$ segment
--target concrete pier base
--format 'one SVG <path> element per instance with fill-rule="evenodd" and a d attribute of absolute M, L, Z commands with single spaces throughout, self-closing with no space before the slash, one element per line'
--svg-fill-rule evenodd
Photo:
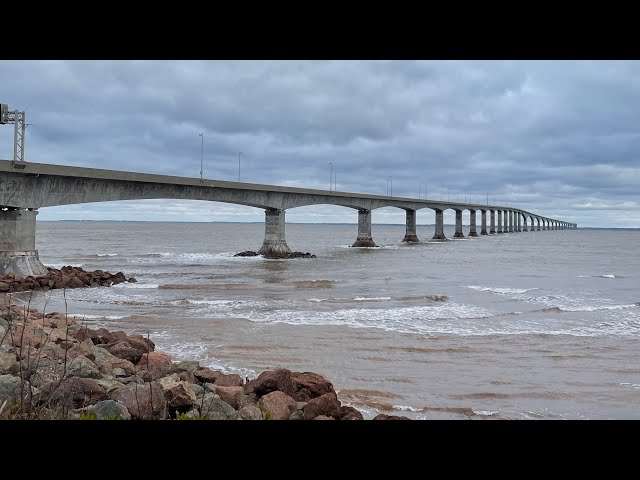
<path fill-rule="evenodd" d="M 470 227 L 469 236 L 472 237 L 478 237 L 478 234 L 476 228 L 476 211 L 474 210 L 470 210 Z"/>
<path fill-rule="evenodd" d="M 37 210 L 31 210 L 10 208 L 6 210 L 0 210 L 0 274 L 5 275 L 13 272 L 17 278 L 24 278 L 28 276 L 38 276 L 47 274 L 48 270 L 39 259 L 38 252 L 35 248 L 36 222 Z"/>
<path fill-rule="evenodd" d="M 432 238 L 434 240 L 446 240 L 443 230 L 443 210 L 439 210 L 435 209 L 435 232 Z"/>
<path fill-rule="evenodd" d="M 406 232 L 402 242 L 417 243 L 420 241 L 417 236 L 416 219 L 416 210 L 406 210 Z"/>
<path fill-rule="evenodd" d="M 358 209 L 358 235 L 356 241 L 352 245 L 352 247 L 375 247 L 377 246 L 374 242 L 371 235 L 371 210 L 363 209 Z"/>
<path fill-rule="evenodd" d="M 261 254 L 274 254 L 292 253 L 285 240 L 285 210 L 275 209 L 265 209 L 265 237 L 262 246 L 258 252 Z"/>
<path fill-rule="evenodd" d="M 464 235 L 462 229 L 462 210 L 455 210 L 456 221 L 455 225 L 455 229 L 454 238 L 464 238 Z"/>
<path fill-rule="evenodd" d="M 481 230 L 480 235 L 488 235 L 487 228 L 487 223 L 486 218 L 487 220 L 486 210 L 481 210 Z"/>
<path fill-rule="evenodd" d="M 498 218 L 497 229 L 497 233 L 500 234 L 504 233 L 503 230 L 503 212 L 500 210 L 498 210 Z"/>

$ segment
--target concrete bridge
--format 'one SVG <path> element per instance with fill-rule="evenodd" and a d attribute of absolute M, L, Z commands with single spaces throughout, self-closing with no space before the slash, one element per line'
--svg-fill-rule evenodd
<path fill-rule="evenodd" d="M 462 225 L 462 212 L 467 209 L 470 213 L 469 236 L 548 230 L 575 229 L 576 224 L 535 214 L 521 209 L 501 206 L 451 202 L 298 188 L 129 172 L 34 163 L 14 162 L 0 159 L 0 274 L 15 273 L 17 277 L 42 275 L 48 272 L 40 261 L 35 247 L 36 229 L 36 217 L 39 208 L 62 205 L 137 199 L 180 199 L 203 200 L 245 205 L 265 209 L 265 237 L 259 253 L 291 253 L 285 238 L 285 213 L 288 208 L 322 204 L 338 205 L 355 209 L 358 213 L 358 229 L 354 247 L 375 247 L 371 229 L 371 211 L 383 207 L 397 207 L 406 211 L 406 233 L 402 241 L 419 242 L 416 232 L 416 212 L 424 207 L 435 211 L 435 240 L 446 240 L 443 230 L 443 214 L 448 208 L 455 211 L 456 224 L 454 237 L 464 237 Z M 481 213 L 480 232 L 477 231 L 477 212 Z"/>

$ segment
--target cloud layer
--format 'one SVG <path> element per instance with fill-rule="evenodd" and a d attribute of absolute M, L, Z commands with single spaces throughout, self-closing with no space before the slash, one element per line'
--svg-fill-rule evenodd
<path fill-rule="evenodd" d="M 328 189 L 330 161 L 335 169 L 338 190 L 384 194 L 392 181 L 394 195 L 416 197 L 427 190 L 429 198 L 484 199 L 518 206 L 543 215 L 577 222 L 580 226 L 640 227 L 638 195 L 640 184 L 640 81 L 640 62 L 634 61 L 36 61 L 1 61 L 2 70 L 13 74 L 0 77 L 0 101 L 15 109 L 25 109 L 30 126 L 27 131 L 26 159 L 37 162 L 199 177 L 201 140 L 204 135 L 204 177 L 237 181 L 240 151 L 242 181 Z M 166 200 L 110 203 L 42 209 L 39 219 L 98 219 L 192 221 L 263 220 L 261 210 L 225 204 Z M 290 210 L 287 221 L 310 222 L 357 222 L 355 211 L 340 207 L 320 206 Z M 12 157 L 12 127 L 0 126 L 0 159 Z M 383 208 L 373 220 L 403 223 L 403 211 Z M 419 221 L 434 221 L 421 213 Z"/>

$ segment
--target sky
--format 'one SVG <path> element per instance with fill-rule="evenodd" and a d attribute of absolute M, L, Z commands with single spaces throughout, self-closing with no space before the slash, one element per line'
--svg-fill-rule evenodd
<path fill-rule="evenodd" d="M 636 61 L 234 61 L 0 61 L 0 87 L 0 101 L 13 110 L 25 110 L 28 124 L 25 149 L 26 161 L 192 177 L 200 177 L 201 161 L 205 179 L 238 180 L 238 153 L 242 182 L 328 189 L 332 169 L 338 191 L 393 195 L 428 199 L 485 202 L 518 207 L 544 216 L 574 222 L 584 227 L 640 227 L 640 62 Z M 167 200 L 92 203 L 40 209 L 39 220 L 258 221 L 265 220 L 262 209 L 215 202 Z M 356 210 L 323 204 L 287 210 L 287 222 L 329 222 L 358 223 Z M 13 125 L 1 125 L 0 130 L 0 160 L 13 158 Z M 373 211 L 373 223 L 404 223 L 404 211 L 390 207 Z M 418 224 L 435 222 L 433 210 L 419 210 Z M 445 223 L 455 223 L 451 210 L 445 213 Z"/>

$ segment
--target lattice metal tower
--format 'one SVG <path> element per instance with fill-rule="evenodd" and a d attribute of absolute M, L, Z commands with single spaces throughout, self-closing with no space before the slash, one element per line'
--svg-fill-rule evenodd
<path fill-rule="evenodd" d="M 25 112 L 16 110 L 10 111 L 7 104 L 0 104 L 0 125 L 14 123 L 14 153 L 12 165 L 14 169 L 23 169 L 26 165 L 24 154 L 25 148 L 25 142 L 26 116 Z"/>

